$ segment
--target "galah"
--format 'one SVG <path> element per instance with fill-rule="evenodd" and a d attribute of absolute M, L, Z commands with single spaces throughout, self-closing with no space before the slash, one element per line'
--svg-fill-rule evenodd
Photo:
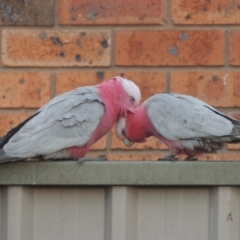
<path fill-rule="evenodd" d="M 212 153 L 223 148 L 224 143 L 240 143 L 240 122 L 224 114 L 202 101 L 191 96 L 169 93 L 161 93 L 152 96 L 139 106 L 136 109 L 135 114 L 128 113 L 127 118 L 121 116 L 116 125 L 116 134 L 127 146 L 131 146 L 132 142 L 143 142 L 147 137 L 154 136 L 156 137 L 166 144 L 171 153 L 172 154 L 165 159 L 174 160 L 176 155 L 181 153 L 187 155 L 187 160 L 194 160 L 195 156 L 202 153 Z"/>
<path fill-rule="evenodd" d="M 109 131 L 120 116 L 126 116 L 127 112 L 135 113 L 135 107 L 139 104 L 141 96 L 140 90 L 132 81 L 119 77 L 115 77 L 96 86 L 88 86 L 76 88 L 75 90 L 65 93 L 54 98 L 40 109 L 33 115 L 9 131 L 4 138 L 0 146 L 0 162 L 17 161 L 32 158 L 41 157 L 45 159 L 81 159 L 89 150 L 93 143 L 102 137 Z"/>

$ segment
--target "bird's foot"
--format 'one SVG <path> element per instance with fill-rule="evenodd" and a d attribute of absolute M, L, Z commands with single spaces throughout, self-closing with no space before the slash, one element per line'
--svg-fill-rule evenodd
<path fill-rule="evenodd" d="M 95 158 L 88 156 L 83 157 L 79 159 L 76 160 L 80 163 L 82 163 L 86 161 L 107 161 L 107 159 L 105 155 L 100 155 L 96 158 Z"/>
<path fill-rule="evenodd" d="M 104 155 L 98 155 L 97 160 L 98 161 L 108 161 L 107 157 Z"/>
<path fill-rule="evenodd" d="M 195 157 L 187 157 L 186 156 L 185 161 L 197 161 L 199 159 Z"/>
<path fill-rule="evenodd" d="M 179 161 L 179 158 L 175 157 L 177 155 L 170 155 L 164 158 L 158 158 L 157 161 L 173 161 L 171 162 Z"/>

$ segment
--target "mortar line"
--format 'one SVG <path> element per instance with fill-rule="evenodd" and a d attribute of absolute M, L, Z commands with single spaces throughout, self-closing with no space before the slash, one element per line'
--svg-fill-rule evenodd
<path fill-rule="evenodd" d="M 58 0 L 54 0 L 54 23 L 53 28 L 58 28 L 59 27 L 58 18 L 59 16 L 58 14 L 59 10 L 58 12 L 59 7 L 59 3 L 58 5 L 59 1 Z"/>
<path fill-rule="evenodd" d="M 171 91 L 170 84 L 171 80 L 170 75 L 171 74 L 170 71 L 168 71 L 165 73 L 166 77 L 166 91 L 169 92 Z"/>
<path fill-rule="evenodd" d="M 27 70 L 29 72 L 49 72 L 53 71 L 62 72 L 76 72 L 80 70 L 83 71 L 87 72 L 102 71 L 107 71 L 111 72 L 118 71 L 134 71 L 139 72 L 158 71 L 156 72 L 163 71 L 170 71 L 168 70 L 177 71 L 184 71 L 182 72 L 191 71 L 195 71 L 197 72 L 202 71 L 206 72 L 215 71 L 223 72 L 227 71 L 232 72 L 239 72 L 239 66 L 230 66 L 232 65 L 226 66 L 188 66 L 184 65 L 186 66 L 120 66 L 104 67 L 100 66 L 92 67 L 45 67 L 27 66 L 5 67 L 0 70 L 3 72 L 22 72 Z"/>
<path fill-rule="evenodd" d="M 171 7 L 171 1 L 166 0 L 162 0 L 165 1 L 164 4 L 166 7 L 166 19 L 167 17 L 166 21 L 167 20 L 165 25 L 162 25 L 162 28 L 171 29 L 173 26 L 172 22 Z"/>
<path fill-rule="evenodd" d="M 171 30 L 188 30 L 192 31 L 193 30 L 197 31 L 206 30 L 217 30 L 217 31 L 226 29 L 233 30 L 239 30 L 239 24 L 229 24 L 207 25 L 201 24 L 203 25 L 182 25 L 172 24 L 171 18 L 169 22 L 169 20 L 167 20 L 166 24 L 153 23 L 151 24 L 140 24 L 142 25 L 134 24 L 127 24 L 129 25 L 123 24 L 116 25 L 112 24 L 96 24 L 92 25 L 88 24 L 74 25 L 59 25 L 57 20 L 57 24 L 55 24 L 56 30 L 82 30 L 86 31 L 88 30 L 97 32 L 100 31 L 105 30 L 105 31 L 113 28 L 116 30 Z M 21 31 L 22 30 L 36 30 L 36 26 L 30 26 L 32 25 L 25 26 L 17 25 L 19 26 L 13 25 L 9 25 L 5 26 L 1 26 L 2 29 L 16 29 Z M 44 30 L 52 30 L 50 29 L 54 26 L 49 26 L 45 25 L 47 26 L 37 26 L 37 30 L 41 31 Z M 55 23 L 55 19 L 54 17 L 54 21 Z"/>
<path fill-rule="evenodd" d="M 224 39 L 225 44 L 224 47 L 224 55 L 225 63 L 225 67 L 230 67 L 229 60 L 229 37 L 230 33 L 229 35 L 229 30 L 226 29 Z"/>
<path fill-rule="evenodd" d="M 50 76 L 50 99 L 54 98 L 56 95 L 56 72 L 52 72 Z"/>
<path fill-rule="evenodd" d="M 110 38 L 111 36 L 111 46 L 110 61 L 110 67 L 113 68 L 111 67 L 116 67 L 115 64 L 115 32 L 113 27 L 111 30 Z"/>

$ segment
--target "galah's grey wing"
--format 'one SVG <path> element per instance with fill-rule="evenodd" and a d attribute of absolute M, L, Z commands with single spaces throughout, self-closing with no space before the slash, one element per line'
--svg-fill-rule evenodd
<path fill-rule="evenodd" d="M 235 122 L 239 124 L 236 120 L 226 116 L 210 106 L 199 100 L 195 98 L 188 96 L 177 94 L 173 94 L 164 93 L 155 95 L 146 101 L 147 113 L 150 119 L 158 133 L 167 139 L 172 141 L 188 139 L 213 138 L 217 137 L 226 136 L 239 135 L 239 128 L 232 128 L 234 127 L 232 122 Z"/>
<path fill-rule="evenodd" d="M 99 124 L 101 119 L 105 112 L 105 108 L 95 88 L 93 87 L 83 87 L 57 97 L 41 108 L 39 110 L 33 118 L 31 119 L 12 136 L 4 147 L 4 151 L 12 156 L 22 158 L 26 158 L 39 155 L 47 155 L 72 146 L 81 146 L 85 145 Z"/>

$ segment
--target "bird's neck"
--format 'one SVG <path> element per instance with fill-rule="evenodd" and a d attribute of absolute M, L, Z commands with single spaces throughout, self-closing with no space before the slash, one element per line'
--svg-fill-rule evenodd
<path fill-rule="evenodd" d="M 144 139 L 149 137 L 153 135 L 154 128 L 148 117 L 144 104 L 142 104 L 138 107 L 137 108 L 135 114 L 133 114 L 129 113 L 127 117 L 127 123 L 126 121 L 127 126 L 127 130 L 128 138 L 130 141 L 139 142 L 143 141 Z"/>
<path fill-rule="evenodd" d="M 98 85 L 98 90 L 99 94 L 103 97 L 101 98 L 107 98 L 108 100 L 112 98 L 113 99 L 117 98 L 115 97 L 117 96 L 113 93 L 117 93 L 121 88 L 121 84 L 118 84 L 118 82 L 113 80 L 107 80 L 109 81 L 105 81 Z"/>
<path fill-rule="evenodd" d="M 115 80 L 116 79 L 112 79 L 107 81 L 106 81 L 98 85 L 98 91 L 100 95 L 104 98 L 110 99 L 114 101 L 117 101 L 119 99 L 118 95 L 122 93 L 123 89 L 121 84 L 120 82 Z"/>
<path fill-rule="evenodd" d="M 119 114 L 122 110 L 120 101 L 119 101 L 121 93 L 122 93 L 123 89 L 121 85 L 118 81 L 112 80 L 108 80 L 98 85 L 98 92 L 101 97 L 103 102 L 105 106 L 106 111 L 111 114 L 117 114 L 117 118 L 119 115 Z"/>

